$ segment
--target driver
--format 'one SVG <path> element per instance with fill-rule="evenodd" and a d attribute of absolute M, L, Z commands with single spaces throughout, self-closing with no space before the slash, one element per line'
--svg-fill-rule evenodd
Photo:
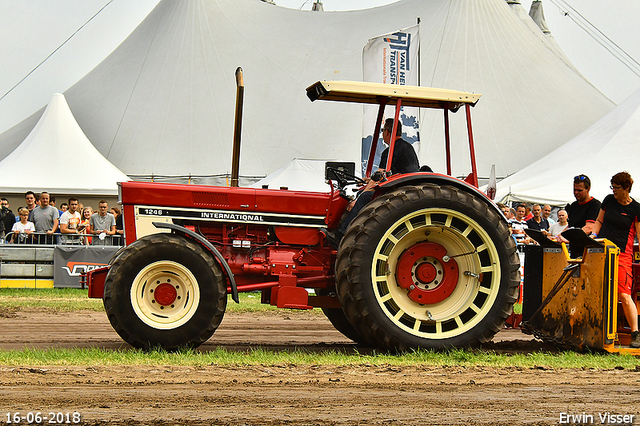
<path fill-rule="evenodd" d="M 402 124 L 398 121 L 397 128 L 396 137 L 391 168 L 391 174 L 399 174 L 417 172 L 420 168 L 417 156 L 415 151 L 411 144 L 401 138 L 402 130 Z M 393 118 L 388 118 L 385 122 L 382 132 L 385 144 L 390 145 L 390 138 L 393 127 Z M 382 173 L 386 169 L 389 147 L 382 151 L 379 169 Z"/>
<path fill-rule="evenodd" d="M 378 170 L 372 175 L 370 179 L 364 179 L 367 183 L 365 187 L 360 193 L 356 200 L 351 202 L 347 208 L 348 212 L 341 225 L 336 231 L 332 232 L 323 228 L 321 231 L 333 246 L 337 248 L 351 221 L 355 218 L 362 208 L 372 200 L 374 193 L 373 186 L 380 181 L 386 168 L 390 142 L 394 122 L 394 118 L 387 118 L 382 131 L 383 139 L 387 147 L 382 153 Z M 420 168 L 417 156 L 415 151 L 411 144 L 401 138 L 402 130 L 402 125 L 398 121 L 397 126 L 396 137 L 391 166 L 391 174 L 398 174 L 418 172 Z"/>

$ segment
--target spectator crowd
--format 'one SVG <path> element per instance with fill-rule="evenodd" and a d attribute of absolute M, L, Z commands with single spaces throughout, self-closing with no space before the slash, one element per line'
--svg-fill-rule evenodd
<path fill-rule="evenodd" d="M 0 242 L 18 244 L 64 244 L 121 245 L 120 236 L 124 234 L 122 215 L 118 207 L 109 208 L 108 202 L 104 200 L 99 201 L 97 211 L 90 206 L 83 206 L 76 197 L 71 197 L 58 208 L 54 197 L 47 192 L 38 194 L 28 190 L 25 194 L 25 206 L 17 209 L 15 214 L 10 207 L 8 199 L 4 197 L 0 199 Z"/>
<path fill-rule="evenodd" d="M 531 243 L 531 239 L 527 236 L 526 231 L 532 229 L 540 231 L 549 238 L 556 241 L 566 242 L 561 233 L 568 228 L 579 228 L 592 238 L 606 238 L 615 244 L 620 250 L 618 260 L 618 299 L 621 303 L 623 312 L 631 331 L 630 348 L 640 348 L 640 333 L 638 325 L 638 312 L 634 292 L 634 280 L 632 267 L 633 259 L 634 243 L 640 234 L 640 203 L 629 196 L 634 181 L 628 172 L 619 172 L 610 179 L 612 194 L 607 195 L 601 202 L 590 195 L 591 183 L 590 178 L 583 174 L 574 177 L 573 190 L 575 201 L 557 212 L 557 223 L 550 218 L 552 208 L 547 205 L 542 207 L 536 203 L 530 209 L 523 203 L 516 205 L 515 210 L 503 204 L 498 205 L 509 222 L 513 237 L 520 247 Z M 576 258 L 580 255 L 572 253 Z"/>
<path fill-rule="evenodd" d="M 581 228 L 587 235 L 591 234 L 594 225 L 598 217 L 601 207 L 601 202 L 590 195 L 591 181 L 586 175 L 581 174 L 574 178 L 573 191 L 576 201 L 567 205 L 563 208 L 557 210 L 557 221 L 552 218 L 552 206 L 546 205 L 534 204 L 530 206 L 524 203 L 519 203 L 513 208 L 498 202 L 499 207 L 509 222 L 510 229 L 513 237 L 518 244 L 530 244 L 534 242 L 527 235 L 525 231 L 531 229 L 540 231 L 550 239 L 560 242 L 567 242 L 561 235 L 566 228 Z"/>

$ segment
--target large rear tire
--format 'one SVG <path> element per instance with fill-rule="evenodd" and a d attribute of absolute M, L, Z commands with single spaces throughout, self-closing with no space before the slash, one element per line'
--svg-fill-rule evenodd
<path fill-rule="evenodd" d="M 221 269 L 210 254 L 194 241 L 175 235 L 162 233 L 143 237 L 127 247 L 114 260 L 106 279 L 103 301 L 107 315 L 115 331 L 127 342 L 135 347 L 147 350 L 157 346 L 167 350 L 197 347 L 210 338 L 222 320 L 227 302 L 225 280 Z"/>
<path fill-rule="evenodd" d="M 377 198 L 367 205 L 353 221 L 341 242 L 336 265 L 338 296 L 349 321 L 363 338 L 386 350 L 401 351 L 418 348 L 470 347 L 488 341 L 502 328 L 516 300 L 519 286 L 519 259 L 507 225 L 497 211 L 473 194 L 454 187 L 424 184 L 420 186 L 403 187 Z"/>
<path fill-rule="evenodd" d="M 346 337 L 352 340 L 356 343 L 363 346 L 371 346 L 371 344 L 363 338 L 350 322 L 341 308 L 322 308 L 323 313 L 335 328 Z"/>
<path fill-rule="evenodd" d="M 372 346 L 369 342 L 365 340 L 349 321 L 342 308 L 324 308 L 323 306 L 322 310 L 327 318 L 336 329 L 346 337 L 352 340 L 359 345 L 368 346 Z M 320 296 L 327 296 L 330 292 L 322 289 L 320 292 Z"/>

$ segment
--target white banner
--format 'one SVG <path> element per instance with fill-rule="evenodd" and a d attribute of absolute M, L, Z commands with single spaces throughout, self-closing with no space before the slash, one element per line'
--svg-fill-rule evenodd
<path fill-rule="evenodd" d="M 418 86 L 419 62 L 418 52 L 419 42 L 419 25 L 413 26 L 393 33 L 371 38 L 363 50 L 363 81 L 367 82 Z M 378 109 L 376 105 L 364 105 L 364 112 L 361 162 L 363 175 L 365 173 Z M 419 152 L 419 141 L 418 108 L 413 107 L 409 108 L 402 107 L 400 117 L 403 132 L 402 138 L 412 144 L 417 153 Z M 381 154 L 385 147 L 380 135 L 376 135 L 378 142 L 373 170 L 377 169 Z M 395 107 L 388 105 L 385 111 L 385 118 L 393 118 L 395 113 Z"/>

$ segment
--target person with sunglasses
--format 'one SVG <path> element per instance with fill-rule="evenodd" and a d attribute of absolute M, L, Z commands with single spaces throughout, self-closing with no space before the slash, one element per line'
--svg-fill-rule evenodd
<path fill-rule="evenodd" d="M 591 184 L 590 180 L 584 173 L 574 177 L 573 190 L 576 201 L 571 204 L 567 204 L 565 209 L 568 214 L 568 218 L 569 227 L 580 228 L 587 234 L 591 233 L 596 219 L 600 210 L 601 202 L 589 195 Z"/>
<path fill-rule="evenodd" d="M 640 203 L 632 199 L 629 194 L 632 188 L 633 180 L 628 172 L 619 172 L 611 178 L 611 187 L 613 194 L 607 195 L 603 201 L 599 213 L 592 230 L 591 236 L 610 239 L 620 250 L 618 273 L 618 297 L 621 302 L 625 316 L 632 332 L 630 347 L 635 348 L 640 348 L 640 333 L 638 329 L 638 314 L 636 304 L 632 297 L 633 279 L 632 265 L 633 257 L 633 248 L 635 237 L 640 234 Z"/>

